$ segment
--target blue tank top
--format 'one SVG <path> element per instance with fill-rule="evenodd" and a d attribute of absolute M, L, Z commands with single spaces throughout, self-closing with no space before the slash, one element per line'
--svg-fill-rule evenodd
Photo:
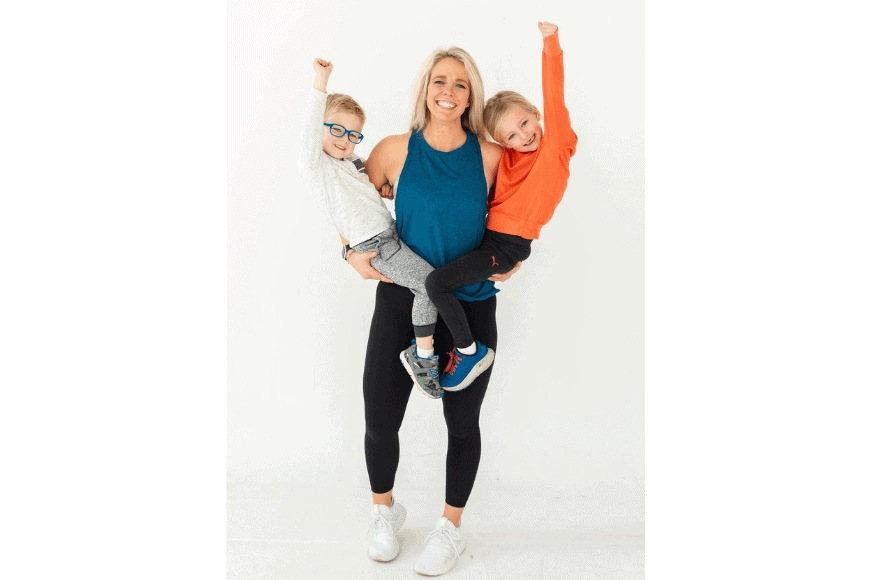
<path fill-rule="evenodd" d="M 437 268 L 462 256 L 480 245 L 485 229 L 488 192 L 479 143 L 475 135 L 467 131 L 467 139 L 460 148 L 449 152 L 438 151 L 429 146 L 419 130 L 410 135 L 406 160 L 397 185 L 395 200 L 396 221 L 400 238 L 415 252 Z M 454 291 L 454 295 L 460 300 L 475 301 L 487 299 L 498 292 L 492 281 L 485 281 L 464 286 Z"/>

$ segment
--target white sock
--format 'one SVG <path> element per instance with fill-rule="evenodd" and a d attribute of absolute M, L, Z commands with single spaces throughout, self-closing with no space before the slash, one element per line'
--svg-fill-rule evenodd
<path fill-rule="evenodd" d="M 466 356 L 473 355 L 477 352 L 476 342 L 473 342 L 470 346 L 462 348 L 458 348 L 458 351 L 462 354 Z"/>
<path fill-rule="evenodd" d="M 429 358 L 434 355 L 435 349 L 430 349 L 426 350 L 416 346 L 416 349 L 418 358 Z"/>

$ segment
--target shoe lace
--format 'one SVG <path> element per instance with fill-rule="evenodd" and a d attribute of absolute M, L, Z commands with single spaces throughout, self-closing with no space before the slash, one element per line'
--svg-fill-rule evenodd
<path fill-rule="evenodd" d="M 379 514 L 373 516 L 368 533 L 372 532 L 374 528 L 378 531 L 385 529 L 392 529 L 392 527 L 385 517 Z"/>
<path fill-rule="evenodd" d="M 434 366 L 429 368 L 421 366 L 415 369 L 415 375 L 419 377 L 425 377 L 429 375 L 429 378 L 437 382 L 439 381 L 439 373 L 438 366 Z"/>
<path fill-rule="evenodd" d="M 458 363 L 462 360 L 462 356 L 458 355 L 456 349 L 455 349 L 450 352 L 448 365 L 445 370 L 445 374 L 453 375 L 454 372 Z"/>
<path fill-rule="evenodd" d="M 455 554 L 456 558 L 460 559 L 460 553 L 457 547 L 457 542 L 459 542 L 461 538 L 459 533 L 442 527 L 438 527 L 425 538 L 425 543 L 432 538 L 444 546 L 449 544 Z"/>

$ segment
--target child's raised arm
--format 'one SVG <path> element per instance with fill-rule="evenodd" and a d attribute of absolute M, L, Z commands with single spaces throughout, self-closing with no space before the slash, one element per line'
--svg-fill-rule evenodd
<path fill-rule="evenodd" d="M 558 28 L 555 24 L 545 21 L 537 23 L 543 38 L 542 72 L 544 115 L 546 122 L 545 131 L 557 134 L 558 143 L 568 147 L 571 151 L 570 155 L 574 152 L 577 141 L 577 137 L 570 125 L 569 113 L 566 107 L 564 97 L 564 77 L 563 52 L 559 43 Z"/>
<path fill-rule="evenodd" d="M 315 58 L 312 65 L 315 72 L 314 90 L 309 92 L 303 116 L 303 129 L 301 135 L 301 144 L 298 162 L 298 170 L 310 194 L 319 210 L 329 216 L 329 211 L 325 200 L 326 192 L 322 183 L 324 176 L 320 161 L 323 149 L 323 126 L 327 95 L 326 90 L 327 82 L 333 67 L 332 63 L 319 58 Z"/>
<path fill-rule="evenodd" d="M 313 65 L 316 75 L 313 88 L 321 92 L 326 92 L 327 82 L 332 71 L 333 67 L 331 62 L 319 58 L 315 58 Z"/>

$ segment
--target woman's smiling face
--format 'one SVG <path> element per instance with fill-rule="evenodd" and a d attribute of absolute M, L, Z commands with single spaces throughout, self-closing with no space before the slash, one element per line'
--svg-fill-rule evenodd
<path fill-rule="evenodd" d="M 452 58 L 445 58 L 436 63 L 431 72 L 427 92 L 427 107 L 433 120 L 447 122 L 460 119 L 465 110 L 470 106 L 470 85 L 465 66 Z"/>

